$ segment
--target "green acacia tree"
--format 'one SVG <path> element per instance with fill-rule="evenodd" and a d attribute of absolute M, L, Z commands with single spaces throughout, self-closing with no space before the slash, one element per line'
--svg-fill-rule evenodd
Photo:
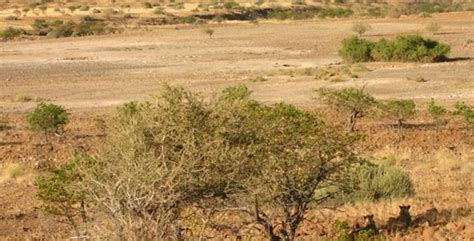
<path fill-rule="evenodd" d="M 378 107 L 379 107 L 385 117 L 391 119 L 395 119 L 399 128 L 402 128 L 406 120 L 416 115 L 416 105 L 414 101 L 412 100 L 406 100 L 402 99 L 398 100 L 396 99 L 392 99 L 394 100 L 389 100 L 385 102 L 379 103 Z"/>
<path fill-rule="evenodd" d="M 87 236 L 87 220 L 84 193 L 78 185 L 81 178 L 77 169 L 77 160 L 72 160 L 57 167 L 48 169 L 48 175 L 40 176 L 36 179 L 34 184 L 38 190 L 36 196 L 41 202 L 39 209 L 49 214 L 66 218 L 66 223 L 72 227 L 77 237 Z M 82 219 L 82 225 L 76 221 L 77 216 Z M 81 232 L 81 226 L 83 229 Z"/>
<path fill-rule="evenodd" d="M 27 115 L 27 121 L 31 129 L 36 132 L 43 132 L 45 139 L 46 143 L 49 143 L 48 137 L 52 132 L 56 132 L 62 127 L 68 123 L 68 119 L 69 113 L 61 106 L 51 103 L 39 102 L 35 110 Z"/>
<path fill-rule="evenodd" d="M 357 120 L 365 116 L 370 110 L 377 102 L 372 96 L 365 92 L 364 93 L 364 88 L 359 89 L 353 88 L 347 88 L 340 90 L 332 90 L 323 88 L 323 89 L 318 90 L 319 96 L 318 98 L 328 105 L 335 108 L 339 112 L 344 113 L 347 117 L 346 125 L 349 132 L 354 132 Z"/>
<path fill-rule="evenodd" d="M 352 150 L 352 146 L 358 138 L 341 132 L 327 124 L 314 113 L 307 112 L 290 105 L 281 103 L 268 107 L 261 107 L 257 114 L 259 121 L 260 131 L 259 135 L 264 142 L 257 145 L 264 154 L 260 157 L 263 164 L 257 183 L 257 187 L 254 191 L 255 199 L 254 213 L 256 221 L 261 225 L 272 240 L 294 240 L 298 228 L 307 213 L 311 208 L 325 203 L 336 195 L 337 190 L 330 190 L 329 186 L 342 183 L 346 174 L 344 170 L 359 161 Z"/>

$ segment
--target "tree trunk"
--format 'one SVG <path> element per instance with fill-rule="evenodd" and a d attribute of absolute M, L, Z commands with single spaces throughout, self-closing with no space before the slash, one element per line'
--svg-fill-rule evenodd
<path fill-rule="evenodd" d="M 354 132 L 355 130 L 356 118 L 358 113 L 356 112 L 351 112 L 351 113 L 348 118 L 347 123 L 347 128 L 349 132 Z"/>

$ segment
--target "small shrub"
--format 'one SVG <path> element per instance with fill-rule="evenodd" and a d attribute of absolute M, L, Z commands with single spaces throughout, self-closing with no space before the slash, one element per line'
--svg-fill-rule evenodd
<path fill-rule="evenodd" d="M 446 108 L 442 106 L 436 105 L 434 99 L 432 98 L 428 105 L 428 112 L 431 116 L 433 119 L 435 124 L 438 125 L 443 125 L 447 123 L 446 116 L 446 115 L 448 112 Z"/>
<path fill-rule="evenodd" d="M 369 24 L 360 22 L 358 23 L 354 23 L 351 28 L 352 31 L 356 33 L 360 36 L 361 36 L 368 31 L 372 30 L 371 29 L 371 26 Z"/>
<path fill-rule="evenodd" d="M 51 103 L 39 102 L 35 110 L 27 115 L 27 121 L 31 129 L 36 132 L 40 131 L 44 132 L 45 138 L 46 143 L 48 143 L 48 136 L 52 131 L 57 132 L 58 129 L 62 127 L 68 123 L 68 119 L 69 113 L 61 106 L 56 105 Z"/>
<path fill-rule="evenodd" d="M 106 30 L 106 25 L 102 23 L 83 21 L 81 21 L 75 28 L 73 34 L 70 36 L 81 36 L 100 35 L 106 33 L 107 29 Z"/>
<path fill-rule="evenodd" d="M 158 7 L 160 8 L 157 8 L 152 12 L 156 15 L 160 15 L 164 14 L 164 8 Z"/>
<path fill-rule="evenodd" d="M 130 8 L 130 5 L 128 4 L 125 4 L 121 5 L 121 8 Z"/>
<path fill-rule="evenodd" d="M 79 8 L 77 7 L 79 6 L 68 6 L 67 8 L 69 9 L 71 13 L 72 13 Z"/>
<path fill-rule="evenodd" d="M 8 28 L 0 32 L 0 38 L 3 42 L 4 41 L 12 40 L 20 36 L 26 32 L 22 29 L 18 28 L 8 27 Z"/>
<path fill-rule="evenodd" d="M 232 1 L 228 1 L 230 2 L 225 2 L 223 6 L 226 9 L 239 9 L 241 7 L 239 3 Z"/>
<path fill-rule="evenodd" d="M 71 21 L 67 21 L 69 22 L 59 24 L 59 21 L 52 31 L 47 34 L 47 38 L 51 38 L 70 37 L 74 33 L 75 23 Z"/>
<path fill-rule="evenodd" d="M 267 79 L 262 76 L 258 76 L 250 80 L 253 82 L 265 82 L 269 80 Z"/>
<path fill-rule="evenodd" d="M 153 8 L 152 4 L 148 2 L 145 2 L 143 6 L 144 6 L 145 9 L 149 9 Z"/>
<path fill-rule="evenodd" d="M 378 107 L 382 110 L 383 113 L 386 118 L 393 119 L 397 121 L 397 124 L 399 128 L 403 127 L 405 121 L 410 118 L 414 116 L 416 113 L 416 105 L 414 101 L 412 100 L 390 100 L 388 101 L 379 103 Z"/>
<path fill-rule="evenodd" d="M 47 7 L 45 6 L 40 6 L 39 8 L 42 13 L 45 14 L 46 14 Z"/>
<path fill-rule="evenodd" d="M 214 33 L 214 30 L 212 29 L 206 28 L 208 29 L 204 29 L 203 32 L 205 34 L 209 36 L 209 38 L 212 38 Z"/>
<path fill-rule="evenodd" d="M 29 8 L 34 10 L 38 5 L 39 7 L 39 3 L 34 2 L 29 4 L 28 5 Z"/>
<path fill-rule="evenodd" d="M 26 95 L 18 95 L 16 96 L 15 97 L 15 101 L 18 102 L 29 102 L 33 100 L 34 99 L 30 96 Z"/>
<path fill-rule="evenodd" d="M 35 19 L 34 23 L 31 25 L 33 29 L 37 34 L 42 35 L 43 35 L 44 32 L 44 36 L 45 35 L 51 31 L 50 23 L 47 21 L 43 19 Z"/>
<path fill-rule="evenodd" d="M 462 115 L 467 125 L 474 128 L 474 107 L 466 104 L 463 102 L 456 102 L 454 106 L 454 110 L 453 114 L 458 115 Z"/>
<path fill-rule="evenodd" d="M 417 77 L 415 80 L 415 82 L 422 83 L 428 82 L 428 80 L 423 77 Z"/>
<path fill-rule="evenodd" d="M 15 10 L 13 11 L 15 12 L 13 12 L 18 19 L 21 15 L 21 11 L 17 9 Z"/>

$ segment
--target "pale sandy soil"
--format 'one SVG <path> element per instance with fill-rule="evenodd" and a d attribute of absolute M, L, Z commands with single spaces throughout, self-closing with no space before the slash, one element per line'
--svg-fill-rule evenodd
<path fill-rule="evenodd" d="M 474 38 L 474 12 L 460 13 L 440 14 L 428 19 L 414 18 L 370 20 L 373 30 L 366 34 L 368 38 L 390 37 L 403 33 L 424 32 L 424 26 L 430 22 L 437 22 L 444 28 L 432 38 L 451 45 L 453 61 L 440 63 L 367 63 L 367 67 L 373 71 L 359 74 L 360 79 L 339 83 L 315 80 L 313 76 L 296 76 L 282 75 L 280 70 L 289 70 L 308 67 L 322 67 L 342 61 L 336 54 L 342 39 L 353 34 L 350 30 L 353 21 L 348 20 L 285 22 L 270 22 L 257 25 L 245 24 L 229 24 L 211 27 L 215 29 L 214 37 L 210 39 L 203 33 L 201 28 L 156 29 L 152 31 L 130 31 L 117 35 L 49 40 L 18 41 L 0 43 L 0 107 L 5 111 L 24 110 L 31 107 L 34 103 L 19 103 L 12 100 L 19 95 L 46 98 L 72 109 L 84 109 L 114 105 L 127 101 L 146 98 L 158 92 L 162 82 L 177 84 L 208 93 L 229 85 L 245 83 L 254 91 L 257 99 L 270 102 L 285 101 L 301 105 L 310 104 L 313 89 L 321 87 L 360 86 L 367 85 L 367 90 L 379 98 L 411 98 L 425 101 L 432 98 L 449 101 L 472 101 L 474 97 L 474 44 L 466 44 Z M 254 83 L 248 80 L 258 76 L 264 76 L 269 81 Z M 429 82 L 419 84 L 414 81 L 418 77 L 424 77 Z"/>

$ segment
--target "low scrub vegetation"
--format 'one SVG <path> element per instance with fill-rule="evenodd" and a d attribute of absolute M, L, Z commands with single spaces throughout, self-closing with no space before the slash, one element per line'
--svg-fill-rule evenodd
<path fill-rule="evenodd" d="M 404 172 L 371 164 L 357 156 L 354 146 L 362 136 L 339 131 L 337 127 L 326 122 L 319 113 L 309 112 L 284 103 L 265 105 L 250 98 L 251 92 L 244 86 L 229 87 L 211 100 L 205 101 L 199 95 L 180 88 L 165 86 L 162 95 L 154 101 L 141 103 L 131 102 L 119 107 L 115 113 L 106 120 L 106 134 L 93 153 L 77 153 L 71 161 L 50 170 L 48 175 L 38 178 L 36 183 L 43 210 L 65 217 L 74 228 L 79 238 L 99 231 L 102 237 L 136 239 L 184 239 L 180 226 L 190 215 L 184 215 L 189 207 L 196 206 L 213 210 L 211 214 L 233 210 L 247 216 L 271 240 L 294 240 L 299 226 L 310 209 L 341 203 L 341 197 L 347 197 L 359 190 L 364 190 L 363 198 L 355 195 L 354 199 L 373 200 L 402 197 L 411 194 L 411 183 Z M 100 217 L 101 222 L 87 223 L 95 217 Z M 366 181 L 359 178 L 365 179 L 368 173 L 372 177 Z M 86 229 L 94 226 L 98 229 Z"/>
<path fill-rule="evenodd" d="M 350 201 L 356 202 L 367 201 L 376 201 L 382 198 L 388 199 L 392 198 L 393 199 L 409 197 L 414 193 L 414 188 L 409 175 L 399 168 L 388 165 L 377 165 L 370 163 L 365 163 L 365 164 L 355 167 L 351 177 L 352 181 L 350 182 L 353 188 L 359 190 L 356 192 L 352 192 L 348 195 L 344 197 Z"/>
<path fill-rule="evenodd" d="M 448 113 L 447 109 L 444 107 L 436 104 L 433 98 L 432 98 L 428 105 L 427 109 L 429 114 L 430 114 L 434 122 L 434 124 L 439 125 L 443 125 L 447 123 L 448 121 L 446 117 Z"/>
<path fill-rule="evenodd" d="M 3 42 L 4 41 L 12 40 L 26 33 L 26 31 L 22 29 L 18 28 L 8 27 L 8 28 L 2 31 L 0 31 L 0 38 Z"/>
<path fill-rule="evenodd" d="M 443 60 L 450 51 L 450 47 L 433 40 L 425 39 L 418 35 L 401 35 L 392 40 L 382 39 L 375 42 L 370 41 L 356 37 L 351 37 L 344 40 L 342 49 L 339 51 L 339 55 L 346 61 L 351 62 L 382 61 L 422 62 L 433 62 Z"/>
<path fill-rule="evenodd" d="M 68 119 L 69 113 L 61 106 L 56 105 L 51 103 L 39 102 L 35 110 L 27 115 L 27 122 L 31 130 L 38 132 L 43 132 L 45 139 L 46 143 L 48 143 L 48 136 L 53 132 L 58 132 L 59 129 L 68 123 Z"/>
<path fill-rule="evenodd" d="M 465 121 L 468 126 L 474 128 L 474 107 L 467 104 L 463 102 L 457 102 L 454 106 L 454 110 L 453 114 L 463 116 Z"/>
<path fill-rule="evenodd" d="M 62 22 L 62 20 L 58 20 L 50 21 L 42 19 L 36 19 L 31 26 L 33 30 L 31 31 L 27 31 L 20 29 L 10 27 L 5 30 L 0 32 L 0 39 L 4 41 L 12 40 L 22 35 L 29 35 L 46 36 L 49 38 L 74 37 L 96 35 L 106 34 L 109 33 L 113 33 L 118 30 L 103 23 L 95 21 L 93 17 L 89 16 L 85 16 L 78 24 L 73 21 Z"/>

